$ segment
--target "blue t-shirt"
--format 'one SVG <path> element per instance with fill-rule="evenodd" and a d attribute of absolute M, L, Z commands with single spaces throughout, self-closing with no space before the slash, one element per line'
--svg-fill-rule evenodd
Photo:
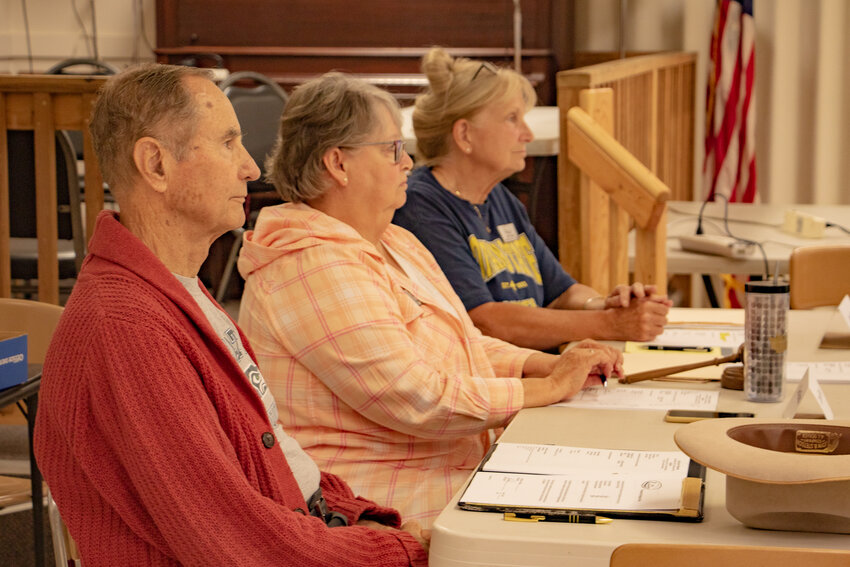
<path fill-rule="evenodd" d="M 562 267 L 533 227 L 521 202 L 501 183 L 495 186 L 482 205 L 474 205 L 443 188 L 428 167 L 419 167 L 409 176 L 406 204 L 395 213 L 393 223 L 408 229 L 425 245 L 434 256 L 468 311 L 491 301 L 510 301 L 532 306 L 545 307 L 576 282 Z"/>

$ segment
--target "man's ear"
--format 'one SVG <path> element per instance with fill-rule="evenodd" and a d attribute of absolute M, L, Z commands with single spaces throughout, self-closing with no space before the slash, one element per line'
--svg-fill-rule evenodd
<path fill-rule="evenodd" d="M 348 183 L 348 171 L 349 163 L 345 154 L 342 149 L 337 146 L 326 151 L 323 157 L 323 162 L 327 171 L 333 180 L 340 186 L 346 186 Z"/>
<path fill-rule="evenodd" d="M 157 192 L 165 192 L 167 185 L 167 166 L 169 161 L 174 161 L 172 157 L 159 141 L 151 137 L 144 137 L 137 140 L 133 149 L 133 159 L 140 177 Z"/>

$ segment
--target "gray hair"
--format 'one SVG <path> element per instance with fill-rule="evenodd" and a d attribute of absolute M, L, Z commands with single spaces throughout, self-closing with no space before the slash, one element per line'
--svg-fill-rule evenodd
<path fill-rule="evenodd" d="M 487 62 L 476 61 L 465 58 L 454 58 L 441 48 L 432 48 L 423 58 L 421 67 L 429 82 L 428 90 L 417 97 L 413 117 L 413 123 L 421 165 L 437 165 L 449 152 L 453 126 L 459 119 L 470 119 L 491 102 L 508 99 L 520 93 L 528 111 L 536 102 L 536 93 L 528 80 L 514 70 L 497 67 Z"/>
<path fill-rule="evenodd" d="M 194 76 L 211 79 L 210 71 L 191 67 L 146 63 L 131 67 L 107 80 L 102 89 L 94 107 L 90 124 L 93 145 L 104 180 L 114 192 L 129 187 L 133 182 L 137 172 L 133 157 L 135 142 L 143 137 L 149 136 L 159 139 L 178 160 L 183 158 L 188 143 L 196 126 L 196 106 L 184 82 L 185 77 Z"/>
<path fill-rule="evenodd" d="M 324 155 L 329 149 L 363 142 L 376 127 L 378 109 L 382 104 L 389 110 L 397 125 L 402 125 L 398 102 L 391 94 L 362 80 L 337 72 L 332 72 L 302 84 L 293 91 L 282 113 L 277 142 L 271 154 L 266 160 L 267 180 L 275 186 L 284 201 L 301 202 L 319 197 L 328 189 L 331 181 L 325 176 Z"/>

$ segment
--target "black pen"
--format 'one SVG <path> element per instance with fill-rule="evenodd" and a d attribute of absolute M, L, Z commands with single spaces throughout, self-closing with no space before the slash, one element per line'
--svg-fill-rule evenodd
<path fill-rule="evenodd" d="M 600 374 L 599 376 L 603 387 L 607 389 L 608 385 L 608 383 L 607 378 L 605 374 Z"/>
<path fill-rule="evenodd" d="M 640 348 L 648 350 L 665 351 L 697 352 L 711 352 L 713 348 L 709 347 L 680 346 L 662 345 L 646 345 Z"/>
<path fill-rule="evenodd" d="M 598 516 L 592 513 L 585 513 L 571 512 L 564 514 L 558 514 L 550 515 L 508 512 L 504 512 L 504 520 L 516 522 L 549 522 L 572 523 L 595 524 L 607 524 L 612 522 L 612 519 Z"/>

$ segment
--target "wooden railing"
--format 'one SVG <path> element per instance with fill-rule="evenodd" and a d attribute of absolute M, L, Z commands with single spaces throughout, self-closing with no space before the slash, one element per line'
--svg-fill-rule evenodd
<path fill-rule="evenodd" d="M 558 160 L 559 242 L 559 258 L 566 270 L 579 280 L 605 293 L 618 283 L 627 283 L 628 274 L 617 268 L 607 268 L 607 275 L 599 275 L 598 245 L 594 253 L 591 244 L 602 239 L 608 241 L 608 227 L 596 222 L 591 213 L 600 210 L 599 193 L 594 194 L 588 184 L 582 185 L 580 169 L 570 158 L 571 133 L 567 114 L 572 107 L 580 106 L 581 91 L 608 87 L 612 89 L 611 113 L 606 128 L 613 132 L 614 139 L 668 187 L 670 199 L 691 200 L 693 191 L 694 86 L 696 55 L 691 53 L 663 53 L 635 57 L 559 72 L 557 77 L 561 148 Z M 641 272 L 642 281 L 657 284 L 662 290 L 666 289 L 666 274 L 658 274 L 658 263 L 638 270 L 641 265 L 639 258 L 635 270 Z M 620 267 L 628 251 L 621 246 L 612 244 L 613 249 L 605 256 Z M 659 258 L 665 258 L 664 243 L 653 242 Z M 624 211 L 615 208 L 608 216 L 613 219 L 623 218 Z M 586 109 L 595 120 L 598 110 Z M 647 276 L 659 281 L 647 281 Z"/>
<path fill-rule="evenodd" d="M 36 229 L 38 244 L 38 296 L 40 301 L 59 304 L 58 237 L 55 137 L 56 130 L 79 130 L 83 132 L 85 177 L 85 223 L 87 239 L 91 236 L 96 215 L 103 207 L 104 199 L 103 182 L 94 153 L 88 126 L 88 119 L 104 77 L 80 77 L 45 75 L 0 75 L 0 297 L 11 297 L 10 222 L 9 211 L 10 173 L 8 159 L 7 130 L 34 130 L 35 173 L 37 212 Z"/>
<path fill-rule="evenodd" d="M 567 114 L 569 141 L 567 151 L 570 161 L 581 170 L 582 219 L 586 221 L 582 238 L 582 258 L 583 282 L 604 294 L 616 285 L 629 282 L 628 261 L 628 232 L 633 223 L 635 230 L 635 280 L 656 285 L 661 293 L 666 292 L 666 203 L 671 193 L 667 186 L 612 136 L 610 126 L 613 109 L 613 92 L 611 88 L 582 90 L 579 105 L 570 109 Z"/>

